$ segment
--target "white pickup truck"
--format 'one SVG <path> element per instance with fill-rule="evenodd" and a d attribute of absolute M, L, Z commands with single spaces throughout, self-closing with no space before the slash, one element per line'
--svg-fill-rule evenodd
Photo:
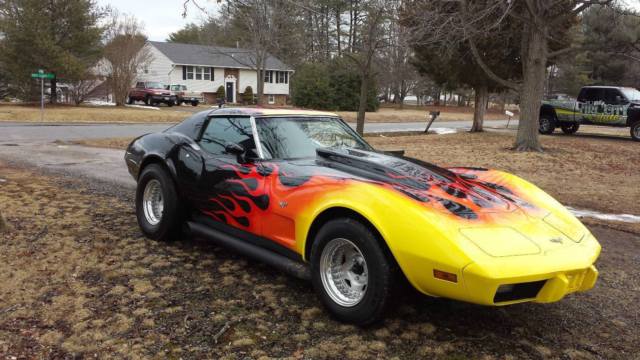
<path fill-rule="evenodd" d="M 180 105 L 184 103 L 191 104 L 192 106 L 196 106 L 203 101 L 203 97 L 202 93 L 189 92 L 186 85 L 173 84 L 168 86 L 168 89 L 172 91 L 177 97 L 176 102 L 177 105 Z"/>

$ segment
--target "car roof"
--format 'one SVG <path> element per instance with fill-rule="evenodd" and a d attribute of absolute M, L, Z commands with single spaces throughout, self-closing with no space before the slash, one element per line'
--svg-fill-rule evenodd
<path fill-rule="evenodd" d="M 222 108 L 214 110 L 209 113 L 210 116 L 222 116 L 231 115 L 235 116 L 242 115 L 255 117 L 268 116 L 314 116 L 335 117 L 339 117 L 335 113 L 311 110 L 295 109 L 281 109 L 259 108 Z"/>

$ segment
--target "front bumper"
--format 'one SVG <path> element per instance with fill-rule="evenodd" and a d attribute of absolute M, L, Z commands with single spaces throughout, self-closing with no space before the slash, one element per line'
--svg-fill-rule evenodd
<path fill-rule="evenodd" d="M 519 277 L 490 278 L 483 275 L 479 268 L 471 264 L 462 272 L 469 297 L 466 301 L 486 305 L 506 305 L 523 302 L 551 303 L 560 300 L 570 293 L 589 290 L 594 287 L 598 277 L 598 271 L 594 265 L 579 269 L 574 269 L 548 273 L 531 275 Z"/>
<path fill-rule="evenodd" d="M 154 102 L 171 102 L 175 103 L 176 101 L 176 96 L 155 95 L 154 96 L 153 94 L 152 98 Z"/>

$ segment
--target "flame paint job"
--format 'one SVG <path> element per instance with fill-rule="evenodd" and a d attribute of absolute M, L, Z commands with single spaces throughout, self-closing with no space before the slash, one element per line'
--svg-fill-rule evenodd
<path fill-rule="evenodd" d="M 547 280 L 537 298 L 521 300 L 543 302 L 557 301 L 570 292 L 590 289 L 594 284 L 598 275 L 593 264 L 600 253 L 600 246 L 587 229 L 560 204 L 537 187 L 513 175 L 493 170 L 463 167 L 446 169 L 414 159 L 370 151 L 320 149 L 316 158 L 281 161 L 267 160 L 241 164 L 232 156 L 213 156 L 201 150 L 194 140 L 210 113 L 201 113 L 162 133 L 151 134 L 136 140 L 128 148 L 126 158 L 131 173 L 135 178 L 147 161 L 161 161 L 171 170 L 181 195 L 193 213 L 204 214 L 210 219 L 252 236 L 257 236 L 305 258 L 312 224 L 326 211 L 338 208 L 351 210 L 369 221 L 381 235 L 408 280 L 422 293 L 490 305 L 500 284 Z M 432 277 L 433 269 L 456 274 L 459 283 L 446 282 Z M 575 275 L 583 280 L 577 285 L 570 285 Z"/>

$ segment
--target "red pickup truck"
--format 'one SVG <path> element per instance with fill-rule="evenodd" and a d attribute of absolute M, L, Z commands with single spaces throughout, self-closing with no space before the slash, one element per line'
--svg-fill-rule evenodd
<path fill-rule="evenodd" d="M 128 104 L 132 104 L 136 101 L 143 101 L 146 105 L 153 106 L 159 103 L 164 103 L 170 107 L 176 104 L 177 100 L 176 95 L 169 90 L 165 89 L 164 85 L 158 82 L 147 81 L 149 82 L 137 82 L 136 87 L 129 91 L 128 100 L 127 99 Z"/>

